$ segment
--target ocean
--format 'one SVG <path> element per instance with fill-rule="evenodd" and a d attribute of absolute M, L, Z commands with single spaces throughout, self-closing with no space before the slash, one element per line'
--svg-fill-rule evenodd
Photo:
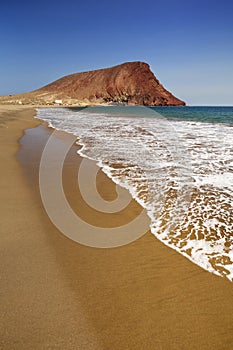
<path fill-rule="evenodd" d="M 209 272 L 233 280 L 233 115 L 233 107 L 150 107 L 128 106 L 109 106 L 107 107 L 86 107 L 38 109 L 37 118 L 44 120 L 53 128 L 71 133 L 77 137 L 77 143 L 83 147 L 78 151 L 81 156 L 94 160 L 114 182 L 129 190 L 132 196 L 146 210 L 150 220 L 150 228 L 153 235 L 165 244 Z"/>

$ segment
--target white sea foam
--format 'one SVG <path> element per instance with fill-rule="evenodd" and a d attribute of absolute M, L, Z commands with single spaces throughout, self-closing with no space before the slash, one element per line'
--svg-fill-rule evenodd
<path fill-rule="evenodd" d="M 233 189 L 233 128 L 229 125 L 173 120 L 168 120 L 151 110 L 143 107 L 131 108 L 123 109 L 102 109 L 88 108 L 77 112 L 71 109 L 39 109 L 37 117 L 46 121 L 54 128 L 68 132 L 76 135 L 82 148 L 79 152 L 82 156 L 95 160 L 107 175 L 115 182 L 128 189 L 133 197 L 146 209 L 151 220 L 151 232 L 160 240 L 203 268 L 218 275 L 233 279 L 233 242 L 232 238 L 233 226 L 233 203 L 232 199 Z"/>

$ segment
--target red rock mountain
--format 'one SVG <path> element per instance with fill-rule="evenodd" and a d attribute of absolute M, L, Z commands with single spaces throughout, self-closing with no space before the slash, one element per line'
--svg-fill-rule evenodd
<path fill-rule="evenodd" d="M 169 105 L 185 105 L 185 102 L 182 101 L 174 96 L 161 85 L 152 72 L 148 64 L 143 62 L 128 62 L 109 68 L 102 69 L 79 73 L 69 75 L 59 79 L 35 91 L 37 93 L 52 93 L 59 94 L 60 98 L 64 95 L 69 98 L 82 101 L 86 99 L 87 100 L 94 103 L 113 102 L 122 102 L 139 105 L 160 105 L 164 106 Z"/>
<path fill-rule="evenodd" d="M 129 62 L 109 68 L 102 69 L 73 74 L 63 77 L 41 88 L 28 93 L 4 96 L 0 97 L 0 103 L 13 103 L 41 105 L 52 105 L 56 104 L 69 105 L 88 105 L 108 103 L 124 103 L 134 105 L 156 106 L 181 105 L 185 105 L 185 103 L 174 96 L 161 85 L 152 72 L 148 64 L 143 62 Z"/>

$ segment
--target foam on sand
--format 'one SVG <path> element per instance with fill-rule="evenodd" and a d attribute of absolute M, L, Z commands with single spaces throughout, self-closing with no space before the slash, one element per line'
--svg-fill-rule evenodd
<path fill-rule="evenodd" d="M 129 190 L 132 196 L 146 209 L 151 221 L 151 232 L 160 240 L 206 270 L 229 279 L 233 280 L 233 242 L 232 238 L 233 224 L 233 203 L 232 199 L 233 189 L 233 129 L 230 125 L 216 123 L 169 119 L 163 117 L 154 111 L 143 107 L 114 108 L 90 108 L 82 110 L 62 109 L 40 109 L 37 117 L 46 121 L 54 128 L 68 132 L 76 135 L 82 148 L 79 152 L 82 156 L 95 160 L 107 175 L 116 183 Z"/>

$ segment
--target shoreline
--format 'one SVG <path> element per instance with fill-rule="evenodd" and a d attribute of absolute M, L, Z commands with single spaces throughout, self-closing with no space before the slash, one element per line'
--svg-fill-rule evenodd
<path fill-rule="evenodd" d="M 0 338 L 3 349 L 47 349 L 51 348 L 66 349 L 139 349 L 231 349 L 233 344 L 232 328 L 233 316 L 233 291 L 230 282 L 206 272 L 160 242 L 148 232 L 138 240 L 126 246 L 110 249 L 99 249 L 83 246 L 68 239 L 59 233 L 49 220 L 43 208 L 36 183 L 38 164 L 31 162 L 39 159 L 39 154 L 34 151 L 41 149 L 35 141 L 29 140 L 28 152 L 25 156 L 25 164 L 23 170 L 14 157 L 20 145 L 16 143 L 29 128 L 38 127 L 42 123 L 37 119 L 33 119 L 34 110 L 23 107 L 5 108 L 3 113 L 0 105 L 2 154 L 1 160 L 5 170 L 1 172 L 2 194 L 1 206 L 3 235 L 1 237 L 1 267 L 3 265 L 1 299 L 2 318 L 0 318 L 1 334 Z M 74 167 L 75 147 L 68 157 L 64 178 L 67 195 L 73 206 L 80 207 L 80 199 L 74 191 L 75 179 L 70 180 Z M 114 198 L 114 187 L 104 174 L 100 174 L 100 186 L 106 199 Z M 95 216 L 88 208 L 83 206 L 83 215 L 91 216 L 99 224 L 103 223 L 103 218 Z M 81 159 L 76 155 L 78 163 Z M 46 131 L 40 130 L 39 135 Z M 26 179 L 25 169 L 28 173 Z"/>

